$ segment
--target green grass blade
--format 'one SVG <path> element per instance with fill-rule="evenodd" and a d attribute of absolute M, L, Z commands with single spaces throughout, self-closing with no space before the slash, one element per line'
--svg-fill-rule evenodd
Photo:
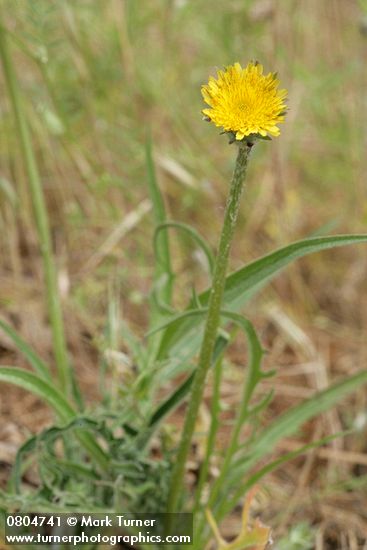
<path fill-rule="evenodd" d="M 307 239 L 290 244 L 250 263 L 227 277 L 223 300 L 223 307 L 232 310 L 238 310 L 258 291 L 278 273 L 293 261 L 307 255 L 336 247 L 367 242 L 367 235 L 341 235 Z M 196 353 L 201 341 L 201 334 L 200 326 L 204 319 L 198 316 L 194 318 L 183 318 L 179 323 L 175 323 L 173 327 L 168 326 L 163 336 L 158 356 L 159 360 L 171 356 L 175 357 L 180 356 L 183 360 L 188 360 Z M 199 295 L 200 302 L 204 307 L 208 302 L 210 289 Z M 191 303 L 187 310 L 193 309 Z"/>
<path fill-rule="evenodd" d="M 156 251 L 157 253 L 155 278 L 156 282 L 160 281 L 164 278 L 164 284 L 160 285 L 161 291 L 161 297 L 166 304 L 170 304 L 171 300 L 172 274 L 170 253 L 169 244 L 169 240 L 167 232 L 163 232 L 160 236 L 159 240 L 156 244 Z M 158 185 L 152 153 L 152 143 L 149 136 L 146 141 L 146 157 L 147 179 L 149 192 L 153 207 L 153 212 L 155 225 L 158 226 L 166 222 L 166 215 L 164 201 Z"/>
<path fill-rule="evenodd" d="M 239 480 L 236 478 L 234 485 L 238 487 L 235 492 L 235 495 L 229 500 L 225 500 L 219 508 L 218 511 L 218 516 L 223 517 L 232 510 L 238 503 L 241 498 L 246 494 L 248 490 L 259 482 L 264 476 L 273 471 L 283 464 L 308 452 L 308 451 L 327 444 L 336 439 L 350 434 L 351 430 L 346 430 L 304 445 L 296 450 L 287 453 L 267 464 L 248 478 L 242 485 L 238 486 Z"/>
<path fill-rule="evenodd" d="M 221 311 L 221 315 L 237 324 L 245 334 L 247 339 L 248 356 L 245 380 L 243 387 L 243 392 L 238 409 L 236 420 L 233 426 L 231 436 L 227 444 L 225 454 L 220 473 L 213 486 L 208 504 L 209 508 L 215 502 L 220 489 L 223 483 L 227 478 L 227 474 L 231 466 L 232 459 L 236 452 L 238 447 L 238 439 L 245 422 L 251 414 L 250 408 L 250 402 L 254 391 L 257 385 L 262 379 L 273 375 L 275 371 L 262 371 L 261 366 L 262 357 L 264 352 L 252 323 L 241 315 L 233 312 Z M 200 502 L 199 496 L 195 499 Z"/>
<path fill-rule="evenodd" d="M 55 411 L 59 418 L 63 421 L 71 420 L 75 414 L 74 410 L 60 392 L 50 383 L 33 373 L 21 368 L 6 366 L 0 366 L 0 381 L 16 385 L 25 389 L 36 395 L 49 404 L 51 408 Z"/>
<path fill-rule="evenodd" d="M 267 474 L 273 471 L 286 462 L 304 454 L 313 449 L 326 444 L 338 438 L 350 434 L 350 429 L 324 438 L 305 445 L 295 450 L 288 453 L 269 463 L 252 475 L 243 483 L 237 481 L 235 493 L 231 498 L 223 498 L 220 505 L 217 507 L 215 515 L 218 522 L 227 516 L 238 504 L 238 503 L 243 496 Z M 202 520 L 198 527 L 198 532 L 202 532 L 204 527 L 204 523 Z M 204 538 L 201 545 L 205 546 Z"/>
<path fill-rule="evenodd" d="M 242 460 L 238 460 L 233 467 L 232 472 L 236 471 L 236 479 L 232 481 L 234 486 L 246 475 L 249 470 L 272 451 L 276 444 L 281 440 L 294 434 L 305 422 L 318 415 L 328 410 L 346 396 L 367 383 L 367 370 L 365 370 L 347 378 L 323 391 L 316 394 L 313 397 L 290 409 L 275 419 L 268 427 L 264 429 L 254 441 L 247 457 Z"/>
<path fill-rule="evenodd" d="M 168 233 L 166 231 L 161 234 L 156 246 L 157 250 L 156 254 L 153 291 L 150 300 L 150 318 L 149 325 L 151 328 L 161 321 L 163 315 L 161 304 L 170 306 L 172 295 L 173 275 L 171 263 Z M 153 213 L 155 224 L 157 226 L 166 222 L 166 215 L 164 201 L 157 182 L 152 152 L 152 143 L 149 135 L 146 141 L 146 160 L 148 188 L 153 207 Z M 155 361 L 160 345 L 162 335 L 160 334 L 153 338 L 149 342 L 147 357 L 147 366 Z"/>
<path fill-rule="evenodd" d="M 158 238 L 161 232 L 170 228 L 176 228 L 190 236 L 200 248 L 203 252 L 207 260 L 208 265 L 210 274 L 214 273 L 213 272 L 214 266 L 214 256 L 209 246 L 205 240 L 194 228 L 187 224 L 181 222 L 169 221 L 159 225 L 156 229 L 154 236 L 154 246 L 156 258 L 160 261 L 159 238 Z"/>
<path fill-rule="evenodd" d="M 187 395 L 190 390 L 194 376 L 193 372 L 178 388 L 174 390 L 172 394 L 165 400 L 158 407 L 151 417 L 149 424 L 150 427 L 154 426 L 177 407 Z M 228 339 L 220 335 L 217 339 L 213 355 L 212 363 L 215 364 L 227 345 L 228 345 Z"/>
<path fill-rule="evenodd" d="M 174 330 L 178 326 L 179 326 L 181 322 L 190 318 L 203 317 L 208 311 L 207 307 L 202 309 L 197 309 L 187 310 L 181 313 L 176 314 L 172 316 L 166 321 L 158 326 L 157 326 L 146 333 L 145 337 L 148 338 L 161 331 L 168 328 Z"/>
<path fill-rule="evenodd" d="M 73 385 L 71 368 L 68 357 L 61 303 L 57 281 L 57 271 L 53 253 L 49 218 L 46 206 L 43 187 L 40 178 L 38 165 L 25 112 L 21 87 L 19 85 L 13 60 L 8 47 L 6 30 L 1 26 L 0 39 L 0 58 L 2 65 L 5 79 L 8 89 L 22 154 L 22 158 L 28 178 L 29 189 L 34 211 L 34 217 L 42 257 L 48 310 L 53 339 L 53 349 L 58 370 L 60 387 L 65 390 L 70 391 Z M 0 3 L 0 25 L 2 25 L 2 3 Z"/>
<path fill-rule="evenodd" d="M 73 420 L 76 414 L 74 410 L 61 393 L 52 385 L 37 375 L 24 369 L 6 366 L 0 366 L 0 381 L 16 385 L 38 396 L 48 404 L 54 410 L 61 421 L 65 422 Z M 103 470 L 107 470 L 108 466 L 108 458 L 98 444 L 90 434 L 81 430 L 77 435 L 79 440 L 83 445 L 86 450 L 90 453 Z"/>
<path fill-rule="evenodd" d="M 223 480 L 218 496 L 212 504 L 212 508 L 215 508 L 215 515 L 218 522 L 237 505 L 239 500 L 247 489 L 247 482 L 243 483 L 243 479 L 256 464 L 270 453 L 281 439 L 292 435 L 308 420 L 328 410 L 346 396 L 360 387 L 367 382 L 367 369 L 345 379 L 285 412 L 277 418 L 266 428 L 260 434 L 253 442 L 247 456 L 237 460 L 231 467 L 231 475 Z M 282 462 L 281 458 L 274 462 L 273 470 Z M 266 474 L 268 470 L 265 465 L 262 475 Z M 228 498 L 229 493 L 234 489 L 234 493 Z M 289 460 L 293 453 L 289 453 Z M 199 524 L 199 533 L 202 526 Z M 251 479 L 250 474 L 247 481 Z"/>
<path fill-rule="evenodd" d="M 189 377 L 185 379 L 175 391 L 161 404 L 153 414 L 149 422 L 150 427 L 154 426 L 158 423 L 181 403 L 190 390 L 194 376 L 193 372 Z"/>
<path fill-rule="evenodd" d="M 6 323 L 0 319 L 0 329 L 4 331 L 7 335 L 13 341 L 20 353 L 26 358 L 29 363 L 37 373 L 44 379 L 51 382 L 51 375 L 49 370 L 47 366 L 43 361 L 33 350 L 18 334 L 13 328 Z"/>
<path fill-rule="evenodd" d="M 9 481 L 9 488 L 11 492 L 19 493 L 20 491 L 21 480 L 22 472 L 22 465 L 24 457 L 35 449 L 37 442 L 37 436 L 33 436 L 25 442 L 18 450 L 15 459 L 13 467 Z"/>

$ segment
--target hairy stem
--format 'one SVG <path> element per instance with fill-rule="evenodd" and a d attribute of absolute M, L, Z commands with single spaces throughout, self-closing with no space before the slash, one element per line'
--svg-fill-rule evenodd
<path fill-rule="evenodd" d="M 167 512 L 177 512 L 179 499 L 182 492 L 185 467 L 189 452 L 200 405 L 202 400 L 206 376 L 210 366 L 220 320 L 220 314 L 229 254 L 232 240 L 236 224 L 249 155 L 252 145 L 244 142 L 239 145 L 237 160 L 227 201 L 223 225 L 214 270 L 213 281 L 209 300 L 207 317 L 201 349 L 185 420 L 184 426 L 176 461 L 172 475 L 167 507 Z"/>

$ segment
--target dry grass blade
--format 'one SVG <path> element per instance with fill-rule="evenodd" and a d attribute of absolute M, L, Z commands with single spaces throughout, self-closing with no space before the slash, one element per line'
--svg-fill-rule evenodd
<path fill-rule="evenodd" d="M 125 236 L 139 224 L 142 219 L 152 208 L 151 201 L 146 199 L 140 203 L 136 209 L 128 213 L 124 219 L 119 223 L 103 242 L 92 256 L 87 260 L 77 276 L 81 276 L 94 270 L 103 260 L 107 255 L 111 253 L 114 249 Z"/>

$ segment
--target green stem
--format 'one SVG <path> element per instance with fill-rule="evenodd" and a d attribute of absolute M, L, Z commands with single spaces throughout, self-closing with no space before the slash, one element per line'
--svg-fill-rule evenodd
<path fill-rule="evenodd" d="M 234 456 L 238 449 L 238 441 L 242 428 L 250 413 L 249 410 L 249 405 L 251 397 L 256 386 L 260 379 L 256 379 L 256 384 L 248 375 L 245 385 L 240 407 L 231 435 L 230 439 L 221 468 L 220 473 L 215 482 L 210 494 L 207 505 L 210 510 L 216 500 L 223 481 L 226 477 L 228 471 L 231 465 L 233 456 Z"/>
<path fill-rule="evenodd" d="M 249 378 L 245 384 L 245 389 L 243 398 L 241 404 L 240 410 L 237 416 L 236 420 L 225 455 L 223 462 L 220 469 L 220 473 L 215 482 L 211 490 L 210 495 L 205 505 L 208 509 L 212 509 L 217 498 L 224 479 L 225 479 L 232 462 L 232 459 L 238 448 L 238 438 L 244 423 L 249 413 L 248 407 L 251 395 L 254 388 Z M 194 536 L 195 544 L 195 549 L 198 548 L 203 547 L 203 542 L 201 538 L 206 521 L 203 515 L 197 523 Z M 199 504 L 196 499 L 195 505 L 196 504 L 195 510 L 198 511 Z M 198 484 L 197 494 L 199 493 L 200 483 Z"/>
<path fill-rule="evenodd" d="M 53 339 L 53 345 L 58 372 L 60 386 L 63 391 L 71 389 L 71 369 L 68 361 L 62 314 L 57 282 L 57 275 L 52 250 L 48 217 L 42 187 L 34 154 L 28 126 L 24 112 L 19 87 L 7 45 L 6 31 L 0 20 L 0 55 L 7 84 L 19 136 L 21 149 L 28 177 L 31 196 L 40 247 L 42 255 L 48 307 Z"/>
<path fill-rule="evenodd" d="M 216 437 L 219 426 L 219 416 L 221 408 L 220 405 L 220 393 L 223 365 L 223 358 L 221 357 L 217 362 L 214 368 L 214 372 L 213 393 L 211 407 L 211 421 L 204 459 L 200 469 L 200 473 L 194 501 L 194 518 L 201 504 L 201 497 L 204 486 L 207 479 L 211 462 L 211 458 L 214 450 Z"/>
<path fill-rule="evenodd" d="M 227 202 L 221 236 L 216 260 L 205 328 L 198 364 L 196 371 L 182 435 L 174 469 L 173 470 L 168 500 L 167 512 L 173 513 L 177 511 L 178 503 L 182 490 L 185 467 L 189 452 L 199 409 L 203 395 L 206 376 L 210 366 L 220 319 L 220 314 L 229 254 L 237 219 L 241 196 L 249 155 L 252 145 L 244 142 L 239 145 L 238 155 Z"/>
<path fill-rule="evenodd" d="M 194 517 L 195 517 L 201 505 L 201 498 L 203 489 L 208 477 L 211 461 L 213 455 L 217 433 L 220 426 L 220 418 L 221 406 L 220 402 L 221 394 L 221 388 L 223 368 L 223 353 L 221 355 L 214 365 L 213 388 L 213 394 L 211 400 L 211 410 L 210 408 L 211 421 L 206 446 L 205 456 L 200 469 L 200 473 L 195 495 L 193 511 Z M 234 338 L 238 330 L 238 327 L 234 327 L 227 345 L 234 340 Z"/>

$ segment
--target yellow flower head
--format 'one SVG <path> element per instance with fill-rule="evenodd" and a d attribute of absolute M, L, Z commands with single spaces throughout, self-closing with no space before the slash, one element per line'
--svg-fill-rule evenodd
<path fill-rule="evenodd" d="M 250 62 L 244 70 L 239 63 L 226 67 L 224 71 L 218 71 L 217 79 L 210 77 L 208 84 L 202 86 L 202 93 L 204 100 L 211 108 L 207 108 L 202 111 L 205 116 L 217 126 L 235 135 L 236 140 L 241 140 L 246 136 L 256 134 L 264 138 L 269 134 L 277 137 L 280 133 L 277 124 L 284 121 L 286 106 L 283 102 L 287 95 L 287 90 L 277 90 L 279 83 L 274 72 L 263 76 L 263 68 L 261 64 Z"/>

